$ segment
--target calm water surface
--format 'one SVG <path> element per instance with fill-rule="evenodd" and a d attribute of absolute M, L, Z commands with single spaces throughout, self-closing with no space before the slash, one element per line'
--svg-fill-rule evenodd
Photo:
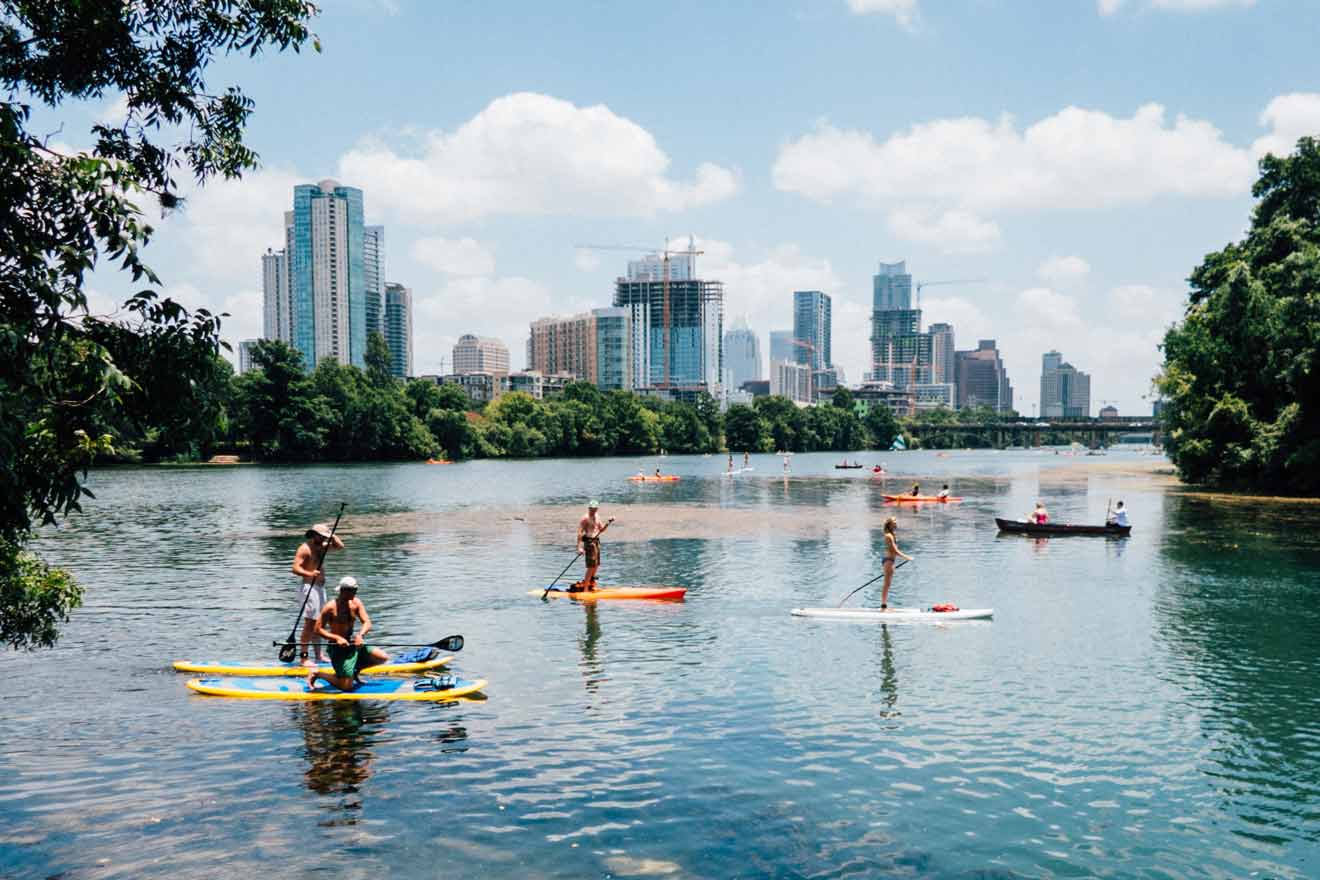
<path fill-rule="evenodd" d="M 1320 507 L 1204 500 L 1141 471 L 1152 459 L 1130 453 L 1081 459 L 1027 452 L 886 455 L 892 479 L 832 469 L 832 455 L 796 455 L 789 479 L 775 456 L 754 457 L 754 472 L 722 478 L 723 458 L 668 458 L 681 483 L 637 486 L 623 478 L 654 459 L 427 465 L 122 469 L 96 473 L 86 514 L 41 540 L 41 553 L 74 570 L 89 592 L 55 651 L 0 655 L 7 746 L 0 753 L 0 876 L 18 878 L 340 877 L 1320 877 Z M 435 704 L 230 701 L 192 695 L 167 664 L 174 658 L 272 659 L 294 616 L 289 562 L 307 524 L 332 518 L 339 499 L 350 503 L 341 529 L 349 548 L 326 564 L 330 576 L 357 575 L 381 641 L 467 636 L 456 670 L 490 680 L 487 701 Z M 831 604 L 878 571 L 885 490 L 918 476 L 928 490 L 949 479 L 964 504 L 899 511 L 901 546 L 918 560 L 895 576 L 897 602 L 996 608 L 993 623 L 892 626 L 792 619 L 792 606 Z M 604 583 L 686 585 L 683 604 L 541 602 L 527 595 L 571 559 L 577 504 L 593 494 L 618 521 L 605 542 Z M 997 537 L 994 515 L 1022 516 L 1040 496 L 1060 521 L 1101 521 L 1109 499 L 1124 498 L 1136 525 L 1131 539 Z M 878 604 L 878 590 L 865 590 L 852 604 Z"/>

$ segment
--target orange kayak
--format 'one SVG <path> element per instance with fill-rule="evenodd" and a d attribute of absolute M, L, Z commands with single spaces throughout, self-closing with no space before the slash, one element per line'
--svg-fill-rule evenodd
<path fill-rule="evenodd" d="M 680 480 L 680 476 L 673 475 L 649 476 L 635 475 L 628 478 L 631 481 L 648 481 L 667 482 Z"/>
<path fill-rule="evenodd" d="M 581 601 L 636 599 L 653 599 L 680 600 L 685 597 L 686 588 L 665 586 L 647 586 L 645 587 L 615 587 L 599 588 L 593 591 L 573 592 L 557 587 L 550 590 L 546 597 L 566 597 Z M 533 590 L 528 594 L 540 596 L 545 590 Z"/>
<path fill-rule="evenodd" d="M 906 502 L 910 503 L 937 502 L 941 503 L 946 502 L 958 502 L 964 499 L 961 497 L 953 497 L 923 496 L 901 495 L 882 495 L 884 500 L 890 502 Z"/>

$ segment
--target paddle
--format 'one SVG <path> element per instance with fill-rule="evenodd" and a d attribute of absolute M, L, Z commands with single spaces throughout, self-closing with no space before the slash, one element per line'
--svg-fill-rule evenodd
<path fill-rule="evenodd" d="M 880 575 L 865 583 L 848 594 L 841 601 L 837 607 L 842 607 L 845 602 L 857 592 L 866 587 L 874 583 L 884 577 L 883 571 Z M 904 565 L 909 561 L 905 559 L 897 563 L 894 568 L 896 570 Z"/>
<path fill-rule="evenodd" d="M 583 554 L 579 551 L 558 576 L 545 588 L 541 597 L 544 600 L 555 585 Z M 609 526 L 615 519 L 611 517 L 597 534 L 597 538 L 607 530 Z"/>
<path fill-rule="evenodd" d="M 310 588 L 305 592 L 304 599 L 287 640 L 281 648 L 278 654 L 279 661 L 286 663 L 292 662 L 298 653 L 295 638 L 299 625 L 302 621 L 305 608 L 313 590 Z M 346 506 L 346 502 L 342 502 L 331 529 L 330 534 L 323 545 L 316 567 L 318 571 L 323 567 L 326 554 L 333 543 L 334 535 Z"/>
<path fill-rule="evenodd" d="M 462 650 L 464 645 L 464 637 L 460 635 L 453 635 L 429 644 L 411 643 L 371 643 L 371 647 L 429 647 L 438 649 L 445 652 L 457 652 Z M 338 643 L 321 642 L 308 644 L 337 645 Z M 280 642 L 273 642 L 272 645 L 280 645 Z"/>

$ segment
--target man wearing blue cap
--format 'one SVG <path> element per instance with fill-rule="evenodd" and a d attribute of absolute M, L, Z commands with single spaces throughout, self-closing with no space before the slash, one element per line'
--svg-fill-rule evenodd
<path fill-rule="evenodd" d="M 610 518 L 602 523 L 598 516 L 599 501 L 592 499 L 589 503 L 587 514 L 580 520 L 577 535 L 577 552 L 585 557 L 586 572 L 583 579 L 570 587 L 569 592 L 594 591 L 597 586 L 596 573 L 600 563 L 600 537 L 614 520 Z"/>

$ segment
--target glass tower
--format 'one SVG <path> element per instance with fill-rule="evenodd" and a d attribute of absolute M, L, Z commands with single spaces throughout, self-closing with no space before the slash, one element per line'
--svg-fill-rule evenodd
<path fill-rule="evenodd" d="M 389 282 L 384 284 L 384 312 L 383 333 L 391 354 L 391 374 L 399 378 L 406 378 L 413 375 L 412 312 L 412 294 L 410 289 L 400 284 Z"/>
<path fill-rule="evenodd" d="M 362 191 L 326 179 L 318 184 L 295 186 L 289 261 L 290 288 L 294 315 L 293 343 L 302 353 L 308 370 L 328 356 L 340 363 L 363 367 L 366 347 L 367 315 Z"/>
<path fill-rule="evenodd" d="M 831 342 L 831 298 L 820 291 L 795 291 L 794 296 L 794 346 L 796 350 L 794 360 L 798 363 L 807 365 L 813 370 L 823 370 L 832 367 Z"/>

